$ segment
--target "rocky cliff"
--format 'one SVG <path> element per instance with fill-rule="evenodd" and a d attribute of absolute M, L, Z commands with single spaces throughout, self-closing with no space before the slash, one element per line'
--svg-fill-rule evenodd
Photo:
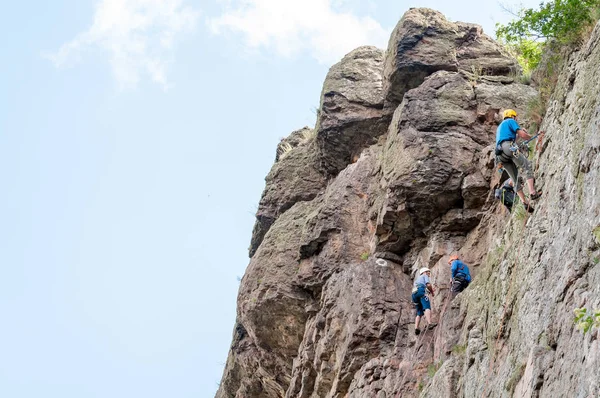
<path fill-rule="evenodd" d="M 494 169 L 492 148 L 500 111 L 510 107 L 525 116 L 527 104 L 537 95 L 534 88 L 518 83 L 518 64 L 476 25 L 449 22 L 440 13 L 427 9 L 410 9 L 397 24 L 385 52 L 372 47 L 357 48 L 332 67 L 324 83 L 316 127 L 300 129 L 281 142 L 259 206 L 250 249 L 251 259 L 239 290 L 237 318 L 231 348 L 217 397 L 397 397 L 552 396 L 595 397 L 600 395 L 598 331 L 583 334 L 573 326 L 574 307 L 600 308 L 600 243 L 592 232 L 600 223 L 600 104 L 600 27 L 596 29 L 587 43 L 568 58 L 541 127 L 548 133 L 535 159 L 537 184 L 545 191 L 532 216 L 517 210 L 510 214 L 495 202 L 492 191 L 500 176 Z M 415 337 L 410 293 L 415 271 L 422 266 L 431 267 L 437 292 L 432 304 L 439 327 Z M 475 281 L 452 301 L 448 293 L 449 270 L 445 260 L 457 251 L 471 268 Z M 527 127 L 527 118 L 518 119 Z"/>

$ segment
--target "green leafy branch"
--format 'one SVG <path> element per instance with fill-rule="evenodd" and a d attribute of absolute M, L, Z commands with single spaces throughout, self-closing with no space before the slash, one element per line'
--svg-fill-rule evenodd
<path fill-rule="evenodd" d="M 574 309 L 575 318 L 574 321 L 577 329 L 581 331 L 585 334 L 592 329 L 592 327 L 600 328 L 600 309 L 588 312 L 588 310 L 582 307 Z"/>
<path fill-rule="evenodd" d="M 530 75 L 533 70 L 538 66 L 542 59 L 543 43 L 528 39 L 519 39 L 513 42 L 508 42 L 506 39 L 499 37 L 499 39 L 511 55 L 516 59 L 523 70 L 523 75 Z"/>
<path fill-rule="evenodd" d="M 569 41 L 575 38 L 580 34 L 583 27 L 594 22 L 597 17 L 597 12 L 600 7 L 600 0 L 554 0 L 540 3 L 540 9 L 522 9 L 516 13 L 517 20 L 512 21 L 505 25 L 497 25 L 496 33 L 499 38 L 503 38 L 507 41 L 513 43 L 523 39 L 538 40 L 555 39 L 561 41 Z"/>
<path fill-rule="evenodd" d="M 600 16 L 600 0 L 553 0 L 540 3 L 539 9 L 524 9 L 514 12 L 505 7 L 505 11 L 513 15 L 516 19 L 505 25 L 496 24 L 496 35 L 499 41 L 503 43 L 507 49 L 519 62 L 525 74 L 529 73 L 538 66 L 541 60 L 543 48 L 547 39 L 552 39 L 560 43 L 565 44 L 576 42 L 583 36 L 583 32 L 595 22 Z"/>

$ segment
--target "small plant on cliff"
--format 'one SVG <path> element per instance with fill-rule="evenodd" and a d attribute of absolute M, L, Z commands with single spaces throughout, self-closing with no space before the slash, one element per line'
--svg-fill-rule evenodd
<path fill-rule="evenodd" d="M 493 250 L 490 254 L 490 260 L 493 264 L 498 263 L 501 259 L 504 253 L 505 249 L 505 245 L 503 243 L 499 243 Z"/>
<path fill-rule="evenodd" d="M 365 251 L 366 252 L 361 253 L 360 258 L 364 261 L 368 260 L 369 256 L 369 252 Z"/>
<path fill-rule="evenodd" d="M 316 130 L 312 129 L 304 129 L 302 132 L 302 136 L 304 141 L 309 141 L 316 137 Z"/>
<path fill-rule="evenodd" d="M 519 366 L 517 366 L 514 368 L 510 378 L 509 379 L 506 384 L 505 387 L 510 393 L 512 395 L 518 383 L 521 379 L 524 373 L 526 368 L 526 364 L 524 363 Z"/>
<path fill-rule="evenodd" d="M 517 206 L 513 206 L 513 214 L 514 218 L 518 221 L 522 221 L 526 218 L 527 214 L 527 211 L 524 206 L 520 201 Z"/>
<path fill-rule="evenodd" d="M 532 77 L 531 72 L 524 72 L 519 78 L 519 82 L 522 84 L 527 85 L 531 85 L 532 83 Z"/>
<path fill-rule="evenodd" d="M 314 106 L 310 108 L 310 111 L 318 118 L 320 115 L 321 111 L 319 107 Z"/>
<path fill-rule="evenodd" d="M 420 381 L 417 387 L 418 391 L 421 392 L 423 390 L 424 386 L 423 382 L 421 381 Z"/>
<path fill-rule="evenodd" d="M 441 362 L 431 364 L 429 365 L 428 366 L 427 370 L 429 377 L 433 378 L 442 365 L 443 363 L 443 361 L 439 361 Z"/>
<path fill-rule="evenodd" d="M 496 36 L 519 62 L 525 75 L 537 68 L 537 80 L 540 101 L 531 110 L 538 126 L 545 113 L 546 104 L 558 81 L 558 76 L 564 62 L 560 47 L 568 46 L 579 43 L 589 34 L 596 21 L 600 18 L 600 0 L 553 0 L 540 3 L 539 9 L 522 9 L 516 12 L 504 9 L 517 18 L 505 25 L 496 24 Z M 547 46 L 553 54 L 542 61 L 542 55 Z"/>
<path fill-rule="evenodd" d="M 475 87 L 483 74 L 483 68 L 479 65 L 472 65 L 471 68 L 471 73 L 468 73 L 468 77 L 470 84 L 474 87 Z"/>
<path fill-rule="evenodd" d="M 595 228 L 594 228 L 592 232 L 597 242 L 600 243 L 600 225 L 599 225 Z"/>
<path fill-rule="evenodd" d="M 467 344 L 462 344 L 464 345 L 457 345 L 453 346 L 451 350 L 453 354 L 457 355 L 461 355 L 465 353 L 466 352 Z"/>
<path fill-rule="evenodd" d="M 588 312 L 588 309 L 581 307 L 583 308 L 576 308 L 574 311 L 575 317 L 574 321 L 577 329 L 579 329 L 584 335 L 593 328 L 600 328 L 600 309 L 593 311 Z"/>

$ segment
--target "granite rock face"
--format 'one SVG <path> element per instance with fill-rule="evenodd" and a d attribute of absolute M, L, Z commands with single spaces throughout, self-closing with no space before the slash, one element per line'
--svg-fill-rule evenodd
<path fill-rule="evenodd" d="M 282 141 L 258 211 L 250 263 L 239 287 L 237 318 L 232 343 L 217 397 L 253 398 L 264 397 L 495 397 L 596 396 L 600 395 L 598 330 L 583 335 L 573 324 L 574 307 L 600 308 L 600 231 L 600 151 L 600 27 L 595 30 L 588 43 L 569 57 L 542 126 L 547 132 L 541 151 L 535 158 L 537 184 L 545 192 L 532 215 L 517 211 L 511 215 L 493 199 L 493 188 L 500 176 L 494 169 L 492 148 L 500 111 L 509 107 L 522 114 L 537 91 L 507 76 L 515 64 L 475 25 L 447 22 L 440 13 L 427 9 L 410 9 L 397 26 L 386 53 L 370 47 L 358 48 L 331 69 L 324 86 L 317 128 L 298 131 Z M 410 293 L 416 269 L 430 267 L 437 294 L 431 300 L 437 327 L 416 337 Z M 450 301 L 448 256 L 457 252 L 470 267 L 475 281 L 463 292 Z M 518 121 L 528 127 L 527 117 Z M 486 74 L 475 73 L 480 66 Z"/>

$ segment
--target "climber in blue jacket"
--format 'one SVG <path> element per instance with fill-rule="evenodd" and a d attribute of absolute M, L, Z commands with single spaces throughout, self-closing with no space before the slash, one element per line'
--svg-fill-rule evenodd
<path fill-rule="evenodd" d="M 449 257 L 448 263 L 451 267 L 451 286 L 452 298 L 454 298 L 458 293 L 463 291 L 471 282 L 471 277 L 469 269 L 467 265 L 460 260 L 458 255 L 453 255 Z"/>

